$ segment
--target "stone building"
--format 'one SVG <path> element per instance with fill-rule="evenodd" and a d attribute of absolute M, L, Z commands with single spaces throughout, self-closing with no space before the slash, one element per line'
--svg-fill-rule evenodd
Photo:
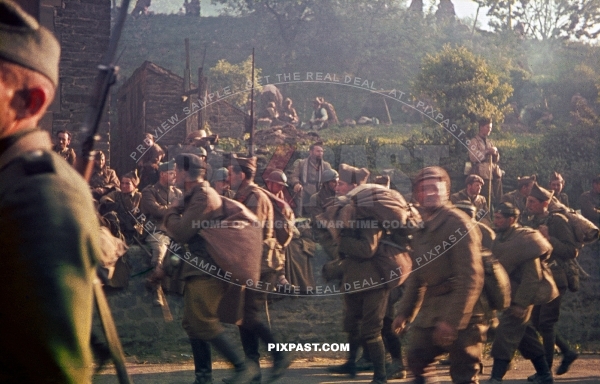
<path fill-rule="evenodd" d="M 72 144 L 76 149 L 81 139 L 78 134 L 79 128 L 84 119 L 90 97 L 98 71 L 97 67 L 108 47 L 111 25 L 111 0 L 16 0 L 21 6 L 55 34 L 61 45 L 60 75 L 60 82 L 55 99 L 41 123 L 42 128 L 51 133 L 54 138 L 58 130 L 67 129 L 75 133 Z M 107 162 L 110 161 L 110 125 L 105 115 L 99 130 L 100 138 L 97 148 L 105 151 L 107 155 Z"/>

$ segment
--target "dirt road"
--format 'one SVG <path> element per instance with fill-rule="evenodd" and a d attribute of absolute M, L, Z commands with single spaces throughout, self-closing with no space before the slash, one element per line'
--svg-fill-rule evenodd
<path fill-rule="evenodd" d="M 343 360 L 323 359 L 297 359 L 279 383 L 284 384 L 301 384 L 370 383 L 372 373 L 364 372 L 352 380 L 345 376 L 339 376 L 329 375 L 325 370 L 326 366 L 343 363 Z M 135 384 L 190 384 L 194 381 L 193 366 L 192 362 L 182 364 L 128 364 L 129 372 Z M 565 375 L 555 377 L 555 383 L 600 384 L 600 355 L 586 355 L 575 361 L 570 371 Z M 504 380 L 506 384 L 526 383 L 526 377 L 533 373 L 533 369 L 529 361 L 518 358 Z M 96 375 L 93 382 L 97 384 L 104 384 L 117 383 L 114 370 L 106 369 Z M 230 375 L 230 369 L 222 363 L 216 363 L 213 374 L 215 383 L 222 383 L 221 379 Z M 438 366 L 438 377 L 444 384 L 451 383 L 447 367 Z M 482 382 L 488 379 L 492 363 L 491 359 L 485 359 L 485 372 L 481 377 Z M 409 378 L 402 380 L 391 380 L 390 383 L 409 383 L 413 381 Z M 265 378 L 269 367 L 268 362 L 261 362 Z"/>

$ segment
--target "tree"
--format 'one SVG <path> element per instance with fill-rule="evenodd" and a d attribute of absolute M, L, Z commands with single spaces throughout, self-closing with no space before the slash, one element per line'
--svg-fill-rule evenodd
<path fill-rule="evenodd" d="M 422 70 L 415 83 L 415 94 L 430 100 L 434 103 L 433 108 L 454 124 L 461 125 L 467 127 L 482 117 L 489 117 L 496 123 L 502 123 L 506 104 L 513 91 L 511 85 L 507 83 L 502 83 L 498 74 L 493 73 L 487 63 L 481 58 L 476 56 L 464 47 L 452 48 L 446 44 L 440 53 L 428 55 L 422 60 Z"/>
<path fill-rule="evenodd" d="M 600 0 L 475 0 L 482 6 L 490 7 L 488 14 L 491 20 L 489 24 L 497 31 L 515 30 L 529 37 L 541 40 L 556 39 L 579 39 L 583 38 L 594 39 L 600 34 Z"/>
<path fill-rule="evenodd" d="M 216 65 L 209 70 L 209 93 L 220 92 L 220 96 L 231 94 L 231 96 L 227 96 L 227 101 L 241 108 L 245 107 L 250 97 L 250 92 L 252 80 L 252 75 L 251 73 L 252 65 L 251 56 L 243 62 L 238 64 L 232 64 L 223 59 L 219 60 Z M 258 80 L 261 73 L 261 69 L 255 68 L 255 87 L 258 88 Z"/>

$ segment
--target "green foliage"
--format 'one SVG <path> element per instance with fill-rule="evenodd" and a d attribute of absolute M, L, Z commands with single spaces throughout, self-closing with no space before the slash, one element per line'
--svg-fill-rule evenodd
<path fill-rule="evenodd" d="M 488 117 L 498 124 L 502 122 L 507 101 L 513 90 L 510 84 L 501 82 L 499 76 L 492 72 L 485 60 L 476 56 L 464 47 L 452 48 L 446 44 L 438 54 L 426 56 L 422 63 L 422 70 L 415 83 L 415 94 L 422 95 L 433 102 L 436 108 L 444 117 L 461 126 L 472 126 L 480 117 Z"/>
<path fill-rule="evenodd" d="M 514 30 L 516 33 L 540 40 L 559 39 L 578 39 L 582 38 L 593 39 L 597 37 L 600 32 L 598 25 L 600 21 L 600 0 L 548 0 L 544 1 L 536 0 L 511 0 L 507 1 L 487 0 L 476 0 L 480 5 L 490 7 L 488 14 L 491 20 L 490 25 L 498 32 Z"/>
<path fill-rule="evenodd" d="M 233 94 L 226 100 L 241 108 L 245 106 L 250 98 L 250 92 L 252 84 L 252 58 L 248 57 L 244 62 L 237 64 L 232 64 L 224 59 L 218 61 L 216 65 L 209 70 L 209 92 L 214 92 L 218 91 L 224 94 L 226 88 Z M 261 73 L 261 69 L 255 68 L 255 90 Z"/>

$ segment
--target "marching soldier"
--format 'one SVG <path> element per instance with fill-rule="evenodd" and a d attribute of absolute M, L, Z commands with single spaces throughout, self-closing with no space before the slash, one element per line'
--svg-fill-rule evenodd
<path fill-rule="evenodd" d="M 0 281 L 0 330 L 0 381 L 4 383 L 92 383 L 93 363 L 90 342 L 92 325 L 94 265 L 101 254 L 99 235 L 100 231 L 88 185 L 69 164 L 53 151 L 49 135 L 36 127 L 53 99 L 59 78 L 58 68 L 60 48 L 54 36 L 12 1 L 0 0 L 0 246 L 3 256 L 3 266 L 7 271 Z"/>
<path fill-rule="evenodd" d="M 483 286 L 484 272 L 480 249 L 480 236 L 478 232 L 469 230 L 472 225 L 469 217 L 459 210 L 449 205 L 450 180 L 446 171 L 439 167 L 428 167 L 421 170 L 415 178 L 413 193 L 419 205 L 418 209 L 424 221 L 424 227 L 415 232 L 412 244 L 414 250 L 413 269 L 406 282 L 405 292 L 399 303 L 398 314 L 392 326 L 398 334 L 404 330 L 408 321 L 412 320 L 408 351 L 408 364 L 415 377 L 415 383 L 425 383 L 426 372 L 437 356 L 445 352 L 450 354 L 450 375 L 454 383 L 477 383 L 480 367 L 485 330 L 484 309 L 479 301 Z"/>
<path fill-rule="evenodd" d="M 535 183 L 527 200 L 528 217 L 521 217 L 523 225 L 538 229 L 554 248 L 548 263 L 551 268 L 553 276 L 559 291 L 559 296 L 548 303 L 535 306 L 532 312 L 532 322 L 542 337 L 548 367 L 552 368 L 555 344 L 558 345 L 564 357 L 564 362 L 567 370 L 572 362 L 578 357 L 576 353 L 570 349 L 568 343 L 561 337 L 557 337 L 555 327 L 559 319 L 561 300 L 562 296 L 566 293 L 568 286 L 566 271 L 568 261 L 576 258 L 578 253 L 575 239 L 567 218 L 560 213 L 547 211 L 549 204 L 553 196 L 553 192 L 546 190 Z"/>
<path fill-rule="evenodd" d="M 284 253 L 277 248 L 277 243 L 272 224 L 274 220 L 274 209 L 268 195 L 253 181 L 257 168 L 256 157 L 247 158 L 239 157 L 233 157 L 232 162 L 228 169 L 231 188 L 235 191 L 235 200 L 243 204 L 258 217 L 258 221 L 263 225 L 263 240 L 265 251 L 263 255 L 261 268 L 260 281 L 267 286 L 275 287 L 276 281 L 284 267 Z M 264 310 L 267 297 L 267 291 L 248 289 L 245 294 L 243 322 L 239 329 L 241 339 L 246 357 L 259 365 L 259 338 L 266 343 L 277 343 L 269 327 L 259 318 L 260 312 Z M 288 355 L 276 350 L 273 354 L 273 368 L 268 382 L 273 382 L 282 376 L 291 363 Z M 255 382 L 260 382 L 261 376 L 260 371 L 254 378 Z"/>
<path fill-rule="evenodd" d="M 221 195 L 229 198 L 233 199 L 235 193 L 231 190 L 228 179 L 229 175 L 227 168 L 223 167 L 218 169 L 213 173 L 211 186 Z"/>
<path fill-rule="evenodd" d="M 544 350 L 530 321 L 535 296 L 539 289 L 542 276 L 542 267 L 541 262 L 546 259 L 552 250 L 551 244 L 537 231 L 521 227 L 516 223 L 520 213 L 518 209 L 510 203 L 502 203 L 497 207 L 494 217 L 494 224 L 497 232 L 497 236 L 492 247 L 492 252 L 508 273 L 511 283 L 511 306 L 501 314 L 492 347 L 491 354 L 494 360 L 489 383 L 501 383 L 517 348 L 525 359 L 531 360 L 536 370 L 538 383 L 553 383 L 552 375 L 544 354 Z"/>
<path fill-rule="evenodd" d="M 189 338 L 192 349 L 195 368 L 195 384 L 213 384 L 212 368 L 211 345 L 235 367 L 235 375 L 231 378 L 231 383 L 248 384 L 258 372 L 258 368 L 253 364 L 246 364 L 243 357 L 237 352 L 225 335 L 224 329 L 219 320 L 218 311 L 219 305 L 231 283 L 208 274 L 203 270 L 190 263 L 182 262 L 181 278 L 185 279 L 184 292 L 184 306 L 182 324 Z M 199 258 L 202 263 L 217 265 L 206 249 L 206 241 L 199 235 L 197 226 L 193 223 L 222 219 L 222 202 L 217 192 L 204 181 L 207 164 L 194 154 L 180 154 L 175 157 L 176 185 L 184 190 L 183 198 L 174 203 L 164 214 L 164 226 L 168 235 L 181 244 L 186 244 L 193 256 Z"/>

